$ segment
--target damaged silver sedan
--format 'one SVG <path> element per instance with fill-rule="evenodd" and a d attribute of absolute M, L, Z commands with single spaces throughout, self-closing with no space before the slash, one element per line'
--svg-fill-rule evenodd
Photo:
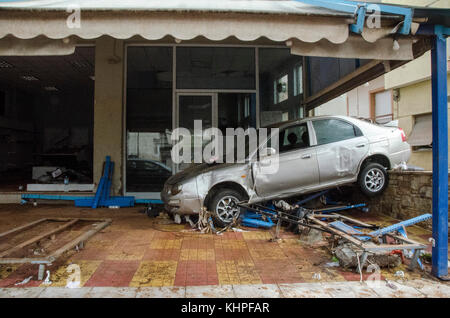
<path fill-rule="evenodd" d="M 388 184 L 387 170 L 409 159 L 411 150 L 404 133 L 401 129 L 381 126 L 347 116 L 325 116 L 321 117 L 310 117 L 299 120 L 281 123 L 273 126 L 279 128 L 278 151 L 269 147 L 263 154 L 258 150 L 249 153 L 244 163 L 202 164 L 193 165 L 167 179 L 161 194 L 167 212 L 180 215 L 198 214 L 203 206 L 212 212 L 215 223 L 222 226 L 229 224 L 240 211 L 235 203 L 246 200 L 252 203 L 304 194 L 348 184 L 357 183 L 364 194 L 374 196 L 382 193 Z M 277 173 L 263 173 L 264 169 L 272 165 L 276 157 L 277 163 Z M 260 141 L 259 147 L 270 145 L 270 138 Z"/>

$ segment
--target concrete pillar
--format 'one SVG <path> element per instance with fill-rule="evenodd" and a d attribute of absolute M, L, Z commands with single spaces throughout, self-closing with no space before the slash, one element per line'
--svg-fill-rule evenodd
<path fill-rule="evenodd" d="M 124 42 L 108 37 L 103 37 L 96 40 L 95 61 L 95 90 L 94 113 L 94 132 L 93 136 L 94 150 L 93 158 L 94 182 L 98 184 L 102 174 L 103 164 L 106 155 L 110 155 L 115 164 L 112 188 L 115 195 L 121 194 L 122 186 L 123 122 L 123 92 L 124 70 Z"/>

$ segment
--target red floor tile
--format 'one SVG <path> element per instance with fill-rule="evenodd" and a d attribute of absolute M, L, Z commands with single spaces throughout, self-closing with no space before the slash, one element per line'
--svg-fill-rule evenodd
<path fill-rule="evenodd" d="M 139 261 L 103 261 L 91 277 L 85 284 L 86 287 L 101 286 L 122 287 L 127 287 L 132 279 L 139 265 Z"/>

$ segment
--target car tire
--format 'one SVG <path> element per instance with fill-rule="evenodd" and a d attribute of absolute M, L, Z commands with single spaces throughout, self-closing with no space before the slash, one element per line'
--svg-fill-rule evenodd
<path fill-rule="evenodd" d="M 364 166 L 361 171 L 358 178 L 358 183 L 362 192 L 367 196 L 372 197 L 379 195 L 385 190 L 388 185 L 389 179 L 388 174 L 385 168 L 381 164 L 372 162 Z"/>
<path fill-rule="evenodd" d="M 224 227 L 230 224 L 236 216 L 236 213 L 240 214 L 241 209 L 235 203 L 245 200 L 245 196 L 238 191 L 231 189 L 222 189 L 215 193 L 210 201 L 208 206 L 208 210 L 212 213 L 214 224 L 220 227 Z"/>

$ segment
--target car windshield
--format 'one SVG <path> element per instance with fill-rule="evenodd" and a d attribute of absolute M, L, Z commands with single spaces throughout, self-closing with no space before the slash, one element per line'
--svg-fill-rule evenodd
<path fill-rule="evenodd" d="M 256 149 L 264 145 L 267 140 L 271 131 L 272 127 L 265 127 L 262 129 L 267 129 L 267 137 L 261 136 L 261 128 L 257 129 L 256 130 L 257 143 L 251 143 L 249 135 L 245 135 L 245 140 L 242 146 L 242 141 L 238 144 L 238 137 L 234 135 L 234 142 L 233 149 L 228 152 L 223 152 L 228 155 L 223 159 L 229 158 L 233 158 L 234 162 L 243 162 L 247 159 L 249 159 L 250 154 L 253 154 Z M 270 140 L 268 146 L 270 148 Z"/>

